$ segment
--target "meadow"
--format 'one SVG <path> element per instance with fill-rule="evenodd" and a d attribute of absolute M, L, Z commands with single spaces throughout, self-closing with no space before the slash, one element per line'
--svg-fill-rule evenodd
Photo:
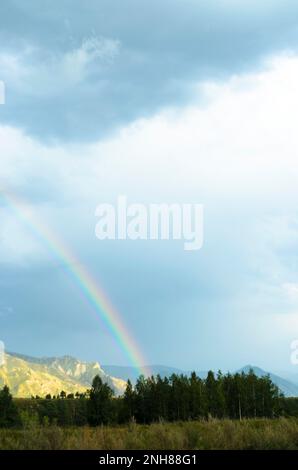
<path fill-rule="evenodd" d="M 38 450 L 110 450 L 116 449 L 127 450 L 158 450 L 162 449 L 175 450 L 246 449 L 298 449 L 298 418 L 284 418 L 270 419 L 245 419 L 241 421 L 225 419 L 215 419 L 169 423 L 155 423 L 147 425 L 137 424 L 133 422 L 125 425 L 89 427 L 61 427 L 54 425 L 39 425 L 30 421 L 23 429 L 0 429 L 0 449 L 15 450 L 27 450 L 31 449 Z"/>
<path fill-rule="evenodd" d="M 126 391 L 123 396 L 115 397 L 112 389 L 97 376 L 93 380 L 91 389 L 84 394 L 67 395 L 64 391 L 53 397 L 48 394 L 45 398 L 35 397 L 15 400 L 6 386 L 0 391 L 0 449 L 15 450 L 157 450 L 269 449 L 298 449 L 298 398 L 285 398 L 268 377 L 258 377 L 251 371 L 247 374 L 224 375 L 220 373 L 216 375 L 210 370 L 206 379 L 200 379 L 194 372 L 190 377 L 173 375 L 169 378 L 153 377 L 145 378 L 141 376 L 134 387 L 128 380 Z"/>

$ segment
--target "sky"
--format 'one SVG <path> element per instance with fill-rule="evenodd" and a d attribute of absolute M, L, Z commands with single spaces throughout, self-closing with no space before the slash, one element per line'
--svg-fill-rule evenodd
<path fill-rule="evenodd" d="M 242 1 L 230 0 L 141 0 L 107 0 L 73 1 L 2 0 L 0 7 L 0 79 L 5 83 L 5 104 L 0 106 L 0 186 L 26 202 L 29 211 L 58 235 L 103 288 L 142 351 L 147 364 L 162 364 L 189 370 L 234 370 L 246 364 L 254 364 L 269 370 L 298 371 L 290 362 L 291 342 L 298 338 L 298 167 L 297 163 L 298 81 L 298 3 L 293 0 Z M 129 365 L 128 359 L 105 323 L 95 319 L 90 307 L 64 269 L 63 261 L 47 250 L 36 235 L 2 200 L 0 206 L 0 331 L 7 350 L 38 356 L 72 355 L 85 360 L 97 360 L 103 364 Z M 199 251 L 184 251 L 180 240 L 98 240 L 95 235 L 95 209 L 100 202 L 115 204 L 119 195 L 126 195 L 130 203 L 196 203 L 204 205 L 204 245 Z"/>

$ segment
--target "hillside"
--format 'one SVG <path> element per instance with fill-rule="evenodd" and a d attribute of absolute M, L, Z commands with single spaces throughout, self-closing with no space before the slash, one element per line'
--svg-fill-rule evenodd
<path fill-rule="evenodd" d="M 15 397 L 28 397 L 37 395 L 44 396 L 49 392 L 52 396 L 63 390 L 67 393 L 84 392 L 90 386 L 95 375 L 100 375 L 104 382 L 108 383 L 117 395 L 123 392 L 126 384 L 123 380 L 112 377 L 105 373 L 97 362 L 89 363 L 80 361 L 70 356 L 64 356 L 60 358 L 35 358 L 14 353 L 6 353 L 4 365 L 0 366 L 0 386 L 7 384 Z"/>

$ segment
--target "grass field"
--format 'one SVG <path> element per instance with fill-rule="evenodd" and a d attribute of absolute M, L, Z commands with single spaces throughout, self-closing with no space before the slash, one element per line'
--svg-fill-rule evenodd
<path fill-rule="evenodd" d="M 214 449 L 298 449 L 298 419 L 294 418 L 288 419 L 282 418 L 274 420 L 261 419 L 237 421 L 225 420 L 197 421 L 193 422 L 161 423 L 146 425 L 131 424 L 126 426 L 104 427 L 60 428 L 56 426 L 37 426 L 33 424 L 22 430 L 0 429 L 0 449 L 48 449 L 52 450 L 59 449 L 96 449 L 100 450 L 125 449 L 129 450 L 134 449 L 156 450 L 160 449 L 179 450 Z"/>

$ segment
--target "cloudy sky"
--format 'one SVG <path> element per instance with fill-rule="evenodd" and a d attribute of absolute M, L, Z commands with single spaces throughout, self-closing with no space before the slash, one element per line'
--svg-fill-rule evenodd
<path fill-rule="evenodd" d="M 251 363 L 268 369 L 296 371 L 290 360 L 290 342 L 298 338 L 298 167 L 297 163 L 298 81 L 298 3 L 293 0 L 162 0 L 107 0 L 73 1 L 2 0 L 0 7 L 0 78 L 6 85 L 6 104 L 0 106 L 0 185 L 26 202 L 34 215 L 59 235 L 103 287 L 141 348 L 148 363 L 165 364 L 187 369 L 232 369 Z M 90 307 L 64 272 L 63 263 L 52 254 L 2 200 L 0 208 L 0 310 L 1 338 L 9 350 L 40 356 L 68 354 L 102 363 L 128 364 L 128 360 L 108 329 L 90 314 Z M 95 207 L 102 202 L 115 203 L 119 194 L 127 195 L 129 202 L 200 203 L 204 205 L 204 245 L 200 251 L 185 252 L 180 241 L 99 241 L 95 236 Z"/>

